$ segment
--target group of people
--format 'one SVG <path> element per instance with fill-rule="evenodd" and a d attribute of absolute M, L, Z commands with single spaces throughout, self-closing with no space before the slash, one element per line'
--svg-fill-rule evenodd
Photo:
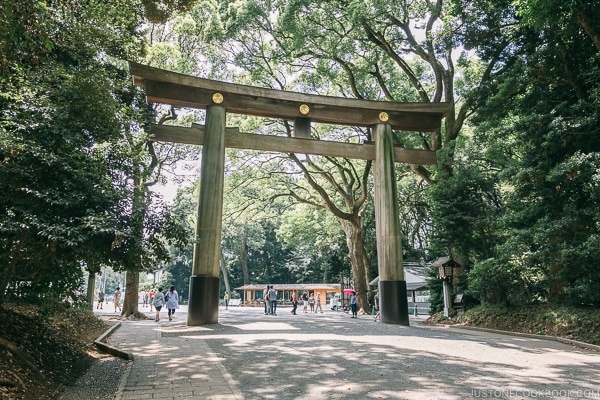
<path fill-rule="evenodd" d="M 160 320 L 160 312 L 163 307 L 167 307 L 169 321 L 171 321 L 175 313 L 175 310 L 179 308 L 179 295 L 174 286 L 171 286 L 167 292 L 163 292 L 163 288 L 159 287 L 156 293 L 153 288 L 144 293 L 142 301 L 144 307 L 150 306 L 150 312 L 152 312 L 154 307 L 156 311 L 155 318 L 156 323 Z M 113 295 L 113 299 L 115 308 L 115 312 L 122 311 L 121 302 L 122 292 L 120 291 L 120 287 L 117 287 Z M 105 300 L 105 294 L 103 289 L 101 288 L 98 294 L 98 301 L 96 309 L 103 309 L 103 305 Z"/>
<path fill-rule="evenodd" d="M 115 292 L 113 294 L 113 301 L 115 309 L 115 313 L 117 310 L 122 311 L 121 302 L 121 298 L 122 292 L 120 291 L 120 287 L 116 287 Z M 105 293 L 103 288 L 102 287 L 99 291 L 97 298 L 97 304 L 96 309 L 103 309 L 103 305 L 106 299 Z"/>
<path fill-rule="evenodd" d="M 149 307 L 151 312 L 153 311 L 153 303 L 155 292 L 153 288 L 152 289 L 145 291 L 143 295 L 142 296 L 142 300 L 143 308 L 145 308 Z"/>
<path fill-rule="evenodd" d="M 168 310 L 168 318 L 170 322 L 174 318 L 175 310 L 179 308 L 179 295 L 174 286 L 170 286 L 169 290 L 163 294 L 163 288 L 161 287 L 158 288 L 158 292 L 155 293 L 152 303 L 156 311 L 155 322 L 160 321 L 160 312 L 164 305 Z"/>
<path fill-rule="evenodd" d="M 308 309 L 310 306 L 310 312 L 316 313 L 317 312 L 323 313 L 321 302 L 321 294 L 317 293 L 316 297 L 311 293 L 304 291 L 300 297 L 303 303 L 303 312 L 308 314 Z M 297 315 L 297 308 L 299 300 L 297 292 L 293 291 L 291 299 L 292 303 L 292 307 L 291 314 Z"/>
<path fill-rule="evenodd" d="M 264 307 L 265 315 L 276 315 L 277 305 L 277 292 L 272 285 L 268 285 L 263 291 Z M 303 303 L 303 309 L 304 313 L 308 313 L 308 308 L 310 305 L 310 310 L 315 313 L 319 311 L 323 313 L 321 301 L 321 294 L 317 293 L 316 298 L 311 292 L 310 296 L 305 290 L 301 296 Z M 297 310 L 299 299 L 297 292 L 295 290 L 291 296 L 292 309 L 290 314 L 297 315 Z"/>
<path fill-rule="evenodd" d="M 179 295 L 174 286 L 171 286 L 167 292 L 163 292 L 163 288 L 159 287 L 156 293 L 153 288 L 143 294 L 143 307 L 149 306 L 152 313 L 152 307 L 156 309 L 155 322 L 160 321 L 160 312 L 163 307 L 167 307 L 169 321 L 172 321 L 176 309 L 179 309 Z M 304 291 L 300 298 L 303 303 L 303 312 L 308 314 L 309 310 L 314 313 L 319 312 L 323 313 L 321 302 L 321 294 L 317 293 L 316 297 L 311 293 Z M 272 285 L 268 285 L 263 291 L 263 297 L 265 301 L 265 315 L 276 315 L 277 305 L 277 292 Z M 353 291 L 350 297 L 351 318 L 357 318 L 357 294 Z M 115 312 L 122 311 L 121 304 L 121 294 L 120 287 L 117 287 L 113 295 L 115 308 Z M 299 299 L 296 291 L 294 291 L 291 298 L 292 304 L 291 314 L 297 315 L 297 310 Z M 98 294 L 98 303 L 96 308 L 102 309 L 105 298 L 104 290 L 101 288 Z M 376 310 L 375 321 L 379 320 L 379 295 L 376 294 L 374 300 Z M 227 309 L 229 298 L 229 293 L 225 292 L 225 304 Z"/>
<path fill-rule="evenodd" d="M 268 285 L 263 291 L 263 297 L 265 301 L 265 315 L 276 315 L 277 305 L 277 292 L 272 285 Z"/>

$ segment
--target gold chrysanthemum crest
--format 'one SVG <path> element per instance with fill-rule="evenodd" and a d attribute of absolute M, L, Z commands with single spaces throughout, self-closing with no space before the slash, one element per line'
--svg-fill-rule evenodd
<path fill-rule="evenodd" d="M 308 115 L 310 111 L 309 105 L 303 104 L 299 106 L 299 112 L 303 115 Z"/>
<path fill-rule="evenodd" d="M 217 92 L 218 93 L 214 93 L 212 97 L 212 101 L 216 104 L 220 104 L 222 103 L 224 99 L 222 94 Z"/>

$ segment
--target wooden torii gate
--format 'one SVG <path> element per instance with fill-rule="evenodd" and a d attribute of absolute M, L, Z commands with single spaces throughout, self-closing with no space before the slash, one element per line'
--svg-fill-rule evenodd
<path fill-rule="evenodd" d="M 435 152 L 394 147 L 392 129 L 415 131 L 434 131 L 440 128 L 441 120 L 450 110 L 449 103 L 406 103 L 382 102 L 304 94 L 233 84 L 194 77 L 129 62 L 134 83 L 144 88 L 147 101 L 175 106 L 206 109 L 205 126 L 195 125 L 189 128 L 153 124 L 150 131 L 155 140 L 202 145 L 201 179 L 187 322 L 191 326 L 218 323 L 219 291 L 219 265 L 221 234 L 225 151 L 226 147 L 290 153 L 300 153 L 373 160 L 375 196 L 376 231 L 379 269 L 379 287 L 381 306 L 381 319 L 383 323 L 409 325 L 406 284 L 404 276 L 394 163 L 398 162 L 424 165 L 436 163 Z M 231 113 L 294 120 L 294 133 L 292 138 L 240 133 L 237 128 L 226 128 L 226 112 Z M 310 139 L 311 122 L 372 127 L 374 143 L 352 144 Z"/>

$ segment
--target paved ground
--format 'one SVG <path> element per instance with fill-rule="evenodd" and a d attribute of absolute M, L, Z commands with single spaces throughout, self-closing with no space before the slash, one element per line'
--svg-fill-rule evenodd
<path fill-rule="evenodd" d="M 163 312 L 161 322 L 145 321 L 126 321 L 108 338 L 108 343 L 134 354 L 136 359 L 128 364 L 115 397 L 120 400 L 155 399 L 380 399 L 457 399 L 476 398 L 547 399 L 600 398 L 600 353 L 553 341 L 477 332 L 451 328 L 434 328 L 422 326 L 411 316 L 411 327 L 375 323 L 370 315 L 352 319 L 346 314 L 327 310 L 322 314 L 290 314 L 289 309 L 279 309 L 279 316 L 266 316 L 259 308 L 241 308 L 219 309 L 219 324 L 201 327 L 187 327 L 185 311 L 183 306 L 171 323 Z"/>

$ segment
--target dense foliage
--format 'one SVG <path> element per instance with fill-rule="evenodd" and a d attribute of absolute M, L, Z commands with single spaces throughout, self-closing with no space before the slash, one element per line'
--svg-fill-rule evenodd
<path fill-rule="evenodd" d="M 593 309 L 570 306 L 550 305 L 544 304 L 532 305 L 528 304 L 508 308 L 503 306 L 493 305 L 485 307 L 477 307 L 471 310 L 461 318 L 461 322 L 473 326 L 512 332 L 559 337 L 596 345 L 600 345 L 600 316 L 597 309 Z"/>
<path fill-rule="evenodd" d="M 477 112 L 471 122 L 476 128 L 472 142 L 466 144 L 466 162 L 457 166 L 456 184 L 436 188 L 434 209 L 440 209 L 440 199 L 455 196 L 455 188 L 476 186 L 460 195 L 455 214 L 452 206 L 440 210 L 444 216 L 440 220 L 460 234 L 452 238 L 461 242 L 459 246 L 474 266 L 468 283 L 472 293 L 483 301 L 513 303 L 552 300 L 578 305 L 600 306 L 598 294 L 593 288 L 600 276 L 593 264 L 599 257 L 600 209 L 599 196 L 600 146 L 599 138 L 600 48 L 596 44 L 593 31 L 598 32 L 598 22 L 585 25 L 581 21 L 599 21 L 598 9 L 587 2 L 541 4 L 534 1 L 513 2 L 511 12 L 484 26 L 477 19 L 465 25 L 465 44 L 472 47 L 484 59 L 498 56 L 497 45 L 487 39 L 486 33 L 495 28 L 496 41 L 512 42 L 510 53 L 504 53 L 503 70 L 485 88 L 484 96 L 473 97 L 478 104 Z M 465 6 L 464 11 L 470 15 L 485 15 L 488 9 Z M 465 233 L 449 221 L 460 214 L 462 228 L 469 227 Z M 469 204 L 462 208 L 462 202 L 470 198 Z"/>
<path fill-rule="evenodd" d="M 600 297 L 595 289 L 600 273 L 593 262 L 600 257 L 600 26 L 600 10 L 590 1 L 503 0 L 495 2 L 405 0 L 340 2 L 291 0 L 203 1 L 163 0 L 70 2 L 7 0 L 0 7 L 0 203 L 6 211 L 0 214 L 0 295 L 39 297 L 42 293 L 58 298 L 80 289 L 84 269 L 94 273 L 106 266 L 128 271 L 127 283 L 132 289 L 128 313 L 134 313 L 139 272 L 163 268 L 184 294 L 191 265 L 196 194 L 182 192 L 172 210 L 152 196 L 151 186 L 165 181 L 169 168 L 184 157 L 197 158 L 197 152 L 182 147 L 151 143 L 144 130 L 150 122 L 185 124 L 202 121 L 202 112 L 145 105 L 142 92 L 132 87 L 124 61 L 134 59 L 179 72 L 272 88 L 376 100 L 449 102 L 454 106 L 439 132 L 393 132 L 398 145 L 437 150 L 438 166 L 397 166 L 405 260 L 428 261 L 449 254 L 461 265 L 454 292 L 466 292 L 471 302 L 514 304 L 553 301 L 599 307 Z M 221 269 L 226 289 L 247 283 L 336 281 L 350 271 L 360 291 L 377 273 L 370 163 L 326 158 L 229 151 Z M 249 132 L 291 136 L 292 123 L 228 116 L 228 123 Z M 320 126 L 312 128 L 313 137 L 357 143 L 370 140 L 371 130 Z M 168 251 L 167 242 L 174 237 L 179 243 Z"/>
<path fill-rule="evenodd" d="M 8 2 L 2 5 L 3 20 L 12 22 L 2 28 L 2 72 L 0 106 L 0 198 L 5 210 L 0 217 L 0 245 L 3 262 L 0 268 L 0 298 L 6 293 L 22 296 L 36 296 L 43 292 L 57 297 L 71 295 L 80 285 L 82 262 L 110 261 L 110 250 L 118 227 L 117 210 L 121 198 L 112 181 L 118 179 L 110 164 L 111 155 L 110 142 L 115 140 L 128 122 L 122 110 L 132 98 L 125 84 L 127 75 L 111 57 L 127 57 L 136 47 L 136 21 L 128 7 L 117 8 L 103 2 L 87 7 L 66 2 L 54 2 L 52 7 L 44 2 Z M 109 32 L 101 28 L 119 15 L 117 22 Z"/>
<path fill-rule="evenodd" d="M 5 399 L 25 400 L 29 399 L 42 400 L 50 400 L 58 398 L 65 386 L 73 385 L 95 360 L 93 341 L 108 329 L 108 325 L 88 310 L 75 309 L 71 307 L 46 303 L 40 306 L 34 306 L 18 302 L 6 302 L 0 308 L 0 319 L 11 322 L 0 325 L 0 363 L 3 367 L 0 371 L 0 396 Z"/>
<path fill-rule="evenodd" d="M 0 217 L 0 303 L 5 295 L 33 301 L 70 298 L 76 301 L 81 293 L 84 267 L 93 275 L 104 265 L 111 265 L 118 269 L 140 269 L 139 260 L 168 256 L 159 237 L 167 229 L 165 211 L 140 210 L 140 206 L 148 196 L 136 182 L 141 158 L 150 158 L 142 128 L 152 116 L 152 111 L 131 83 L 124 60 L 139 57 L 143 47 L 139 27 L 142 22 L 137 2 L 92 1 L 81 3 L 66 1 L 6 1 L 0 8 L 0 68 L 2 72 L 0 83 L 0 201 L 5 211 Z"/>

